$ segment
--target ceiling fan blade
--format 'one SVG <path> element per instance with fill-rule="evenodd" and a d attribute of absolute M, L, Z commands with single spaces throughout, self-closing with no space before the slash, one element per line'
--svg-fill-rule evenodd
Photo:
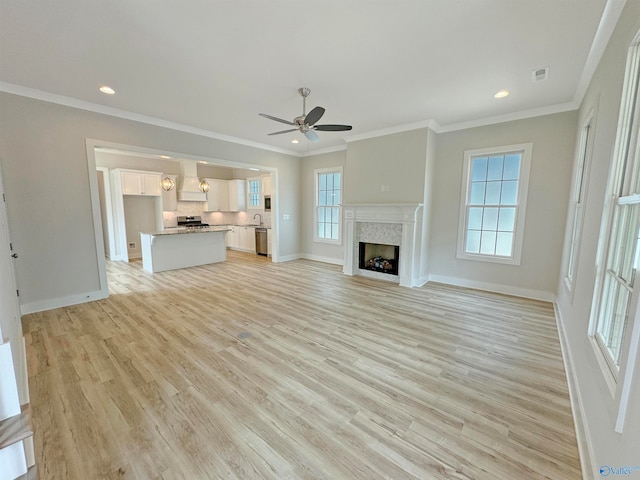
<path fill-rule="evenodd" d="M 344 131 L 351 130 L 353 126 L 347 125 L 343 125 L 328 124 L 324 125 L 319 125 L 313 126 L 314 130 L 323 131 Z"/>
<path fill-rule="evenodd" d="M 286 133 L 293 132 L 298 130 L 298 128 L 293 128 L 295 129 L 289 129 L 287 130 L 270 133 L 267 135 L 277 135 Z"/>
<path fill-rule="evenodd" d="M 314 143 L 319 141 L 320 139 L 318 135 L 315 131 L 311 130 L 307 130 L 304 134 L 309 141 Z"/>
<path fill-rule="evenodd" d="M 325 108 L 318 106 L 317 106 L 311 110 L 306 116 L 304 122 L 306 124 L 310 126 L 314 125 L 321 118 L 325 112 Z"/>
<path fill-rule="evenodd" d="M 289 125 L 295 125 L 293 122 L 275 117 L 267 114 L 261 113 L 259 113 L 259 117 L 260 116 L 279 122 Z"/>

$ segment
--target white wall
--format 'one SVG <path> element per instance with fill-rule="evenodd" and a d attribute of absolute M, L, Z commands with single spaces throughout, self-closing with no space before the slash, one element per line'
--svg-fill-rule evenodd
<path fill-rule="evenodd" d="M 591 111 L 595 111 L 595 124 L 593 130 L 593 151 L 585 207 L 585 216 L 573 293 L 568 291 L 560 273 L 557 308 L 566 340 L 569 364 L 576 390 L 573 400 L 578 402 L 579 419 L 584 426 L 591 455 L 592 476 L 600 479 L 599 470 L 600 465 L 619 466 L 640 466 L 640 360 L 637 355 L 623 357 L 621 368 L 621 379 L 629 368 L 635 367 L 635 373 L 630 386 L 629 411 L 622 433 L 616 433 L 614 429 L 619 411 L 623 381 L 619 381 L 614 396 L 610 393 L 588 337 L 588 332 L 595 278 L 596 253 L 607 181 L 615 140 L 627 52 L 635 35 L 640 29 L 640 1 L 627 1 L 619 21 L 589 86 L 580 108 L 578 125 L 582 125 Z M 631 332 L 640 326 L 640 320 L 637 316 L 628 319 L 626 348 L 629 348 Z M 636 302 L 630 311 L 637 312 L 638 306 Z M 633 472 L 629 478 L 636 478 L 640 472 Z"/>
<path fill-rule="evenodd" d="M 91 300 L 103 289 L 98 268 L 99 259 L 103 254 L 96 246 L 90 190 L 90 175 L 97 175 L 89 170 L 85 140 L 91 139 L 235 162 L 278 169 L 278 204 L 280 214 L 290 214 L 290 219 L 279 222 L 280 234 L 277 243 L 282 261 L 299 255 L 300 211 L 300 158 L 159 127 L 0 92 L 0 159 L 5 177 L 9 223 L 13 242 L 20 256 L 15 265 L 23 312 L 34 311 Z"/>
<path fill-rule="evenodd" d="M 436 180 L 433 190 L 429 275 L 432 280 L 536 298 L 552 300 L 556 290 L 566 215 L 565 208 L 569 190 L 577 116 L 575 112 L 570 112 L 440 134 L 437 138 L 435 176 Z M 517 144 L 531 142 L 533 146 L 521 266 L 457 259 L 456 255 L 464 154 L 466 150 Z"/>

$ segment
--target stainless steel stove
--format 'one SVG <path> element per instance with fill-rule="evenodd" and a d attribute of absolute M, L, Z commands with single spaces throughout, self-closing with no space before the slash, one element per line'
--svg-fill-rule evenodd
<path fill-rule="evenodd" d="M 211 225 L 201 222 L 201 216 L 177 216 L 177 223 L 178 227 L 195 228 L 205 228 Z"/>

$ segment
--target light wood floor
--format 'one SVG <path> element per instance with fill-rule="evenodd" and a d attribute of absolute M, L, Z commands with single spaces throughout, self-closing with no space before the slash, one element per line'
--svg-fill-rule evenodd
<path fill-rule="evenodd" d="M 105 300 L 24 316 L 23 323 L 27 340 L 31 401 L 39 479 L 368 479 L 581 479 L 573 424 L 552 304 L 433 284 L 415 290 L 372 279 L 344 276 L 340 267 L 301 260 L 277 265 L 254 255 L 230 252 L 227 263 L 155 274 L 142 271 L 140 263 L 108 265 L 111 296 Z"/>

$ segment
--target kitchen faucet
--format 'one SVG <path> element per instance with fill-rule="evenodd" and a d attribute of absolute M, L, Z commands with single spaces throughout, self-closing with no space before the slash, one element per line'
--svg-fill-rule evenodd
<path fill-rule="evenodd" d="M 260 213 L 256 213 L 253 218 L 255 219 L 256 217 L 260 217 L 259 225 L 261 226 L 263 224 L 262 219 L 262 215 Z"/>

